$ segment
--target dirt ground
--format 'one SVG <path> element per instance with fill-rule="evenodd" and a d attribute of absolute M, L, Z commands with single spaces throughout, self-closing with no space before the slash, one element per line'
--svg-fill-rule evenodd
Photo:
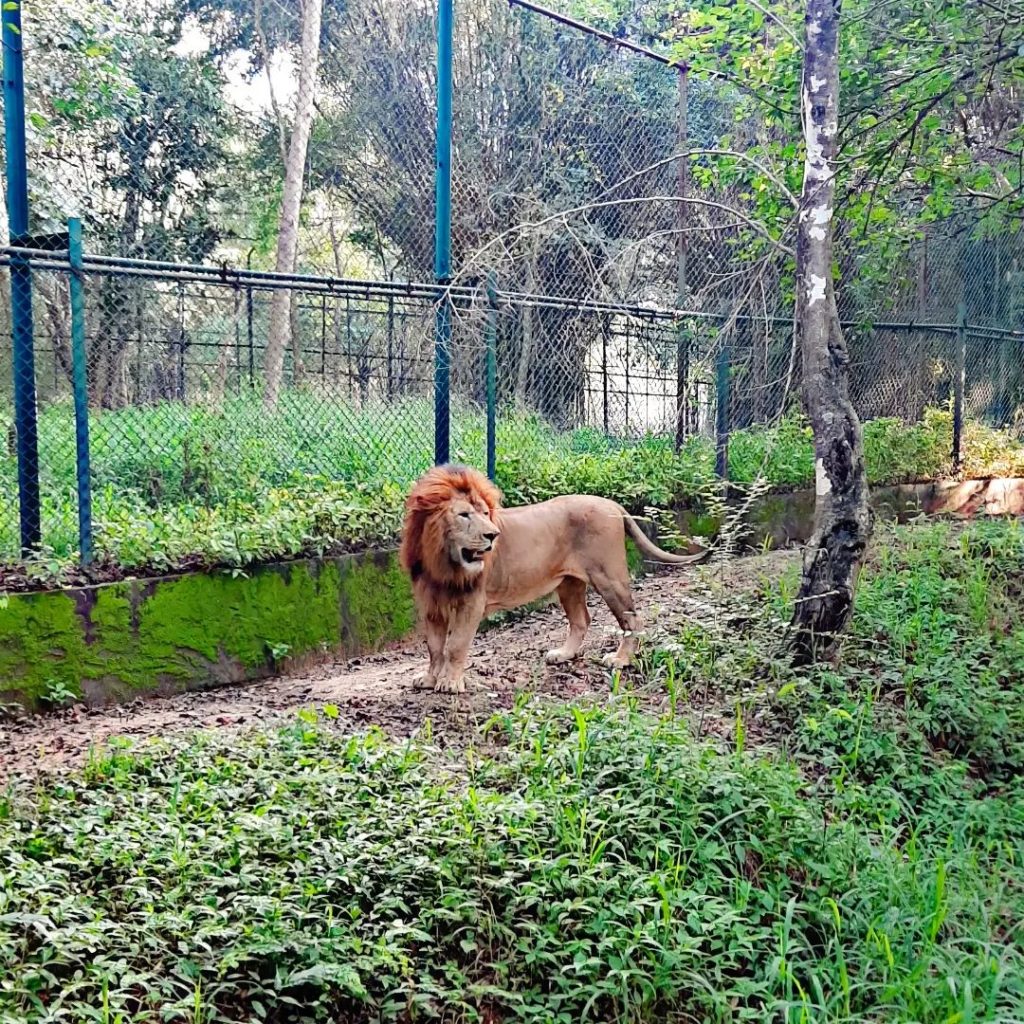
<path fill-rule="evenodd" d="M 479 633 L 474 645 L 466 695 L 448 696 L 413 689 L 412 678 L 424 668 L 425 648 L 417 638 L 364 658 L 324 664 L 312 670 L 242 685 L 165 697 L 144 698 L 125 705 L 93 710 L 80 705 L 45 715 L 0 720 L 0 781 L 57 773 L 82 765 L 91 753 L 119 737 L 137 741 L 191 730 L 256 728 L 280 722 L 304 707 L 336 706 L 338 727 L 352 732 L 376 725 L 398 738 L 418 731 L 429 718 L 436 742 L 449 742 L 484 723 L 494 712 L 509 708 L 522 690 L 564 699 L 609 693 L 609 673 L 600 665 L 599 656 L 615 647 L 618 637 L 613 618 L 593 591 L 588 601 L 594 619 L 582 657 L 572 665 L 547 667 L 542 659 L 545 651 L 561 644 L 566 622 L 557 604 Z M 664 570 L 635 584 L 637 607 L 644 618 L 649 642 L 676 635 L 688 621 L 727 631 L 737 596 L 754 590 L 766 578 L 775 578 L 799 556 L 787 550 L 690 570 Z M 714 716 L 702 717 L 702 727 L 714 731 Z"/>

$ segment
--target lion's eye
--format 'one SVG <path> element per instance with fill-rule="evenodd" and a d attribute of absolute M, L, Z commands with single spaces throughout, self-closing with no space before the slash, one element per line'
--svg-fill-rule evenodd
<path fill-rule="evenodd" d="M 462 518 L 468 520 L 470 519 L 470 513 L 468 512 L 463 512 L 459 513 L 459 515 L 461 519 Z"/>

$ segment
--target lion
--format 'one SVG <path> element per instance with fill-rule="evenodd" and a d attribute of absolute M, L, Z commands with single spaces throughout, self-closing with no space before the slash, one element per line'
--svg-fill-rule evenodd
<path fill-rule="evenodd" d="M 666 553 L 651 542 L 623 506 L 604 498 L 581 495 L 562 496 L 534 505 L 503 509 L 499 490 L 480 472 L 460 464 L 433 467 L 414 485 L 408 497 L 400 554 L 401 565 L 411 578 L 416 607 L 426 635 L 430 666 L 415 685 L 454 694 L 465 691 L 464 677 L 471 643 L 483 618 L 499 610 L 510 610 L 555 593 L 568 619 L 568 634 L 562 646 L 546 654 L 548 664 L 567 663 L 578 656 L 591 621 L 586 599 L 588 587 L 596 589 L 613 613 L 623 634 L 617 650 L 603 659 L 609 668 L 626 668 L 635 656 L 641 623 L 634 607 L 625 548 L 626 531 L 646 557 L 666 564 L 689 565 L 705 559 L 709 551 L 684 556 Z"/>

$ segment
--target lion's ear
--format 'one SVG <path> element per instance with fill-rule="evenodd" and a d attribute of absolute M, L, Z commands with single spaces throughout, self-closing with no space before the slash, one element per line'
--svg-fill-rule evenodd
<path fill-rule="evenodd" d="M 420 512 L 432 510 L 433 504 L 423 493 L 412 492 L 407 499 L 407 507 L 409 511 Z"/>
<path fill-rule="evenodd" d="M 407 508 L 411 511 L 428 513 L 436 511 L 452 498 L 451 489 L 435 485 L 418 487 L 411 492 L 407 501 Z"/>

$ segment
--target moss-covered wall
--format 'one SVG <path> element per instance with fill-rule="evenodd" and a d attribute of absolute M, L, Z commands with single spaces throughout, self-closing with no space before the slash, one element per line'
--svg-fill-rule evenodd
<path fill-rule="evenodd" d="M 131 581 L 85 589 L 10 596 L 0 610 L 0 704 L 15 701 L 34 707 L 57 695 L 75 693 L 96 704 L 126 699 L 147 692 L 171 692 L 259 678 L 275 671 L 282 656 L 299 657 L 330 651 L 352 656 L 408 635 L 416 625 L 411 590 L 393 552 L 371 552 L 342 558 L 297 561 L 240 573 L 198 573 L 155 580 Z M 1024 514 L 1024 480 L 992 481 L 911 485 L 874 491 L 873 502 L 880 516 L 902 518 L 920 511 L 933 514 Z M 757 548 L 807 539 L 813 522 L 813 492 L 764 496 L 748 511 L 748 543 Z M 691 535 L 712 535 L 718 525 L 709 517 L 681 509 L 680 528 Z M 644 570 L 644 559 L 632 541 L 627 541 L 629 567 L 634 576 Z"/>
<path fill-rule="evenodd" d="M 16 701 L 33 707 L 54 693 L 74 692 L 93 704 L 121 700 L 145 692 L 171 692 L 257 678 L 272 673 L 278 658 L 331 650 L 354 655 L 410 633 L 416 622 L 410 588 L 393 552 L 375 552 L 335 559 L 298 561 L 242 573 L 193 574 L 148 581 L 130 581 L 88 589 L 10 596 L 0 613 L 0 702 Z"/>

